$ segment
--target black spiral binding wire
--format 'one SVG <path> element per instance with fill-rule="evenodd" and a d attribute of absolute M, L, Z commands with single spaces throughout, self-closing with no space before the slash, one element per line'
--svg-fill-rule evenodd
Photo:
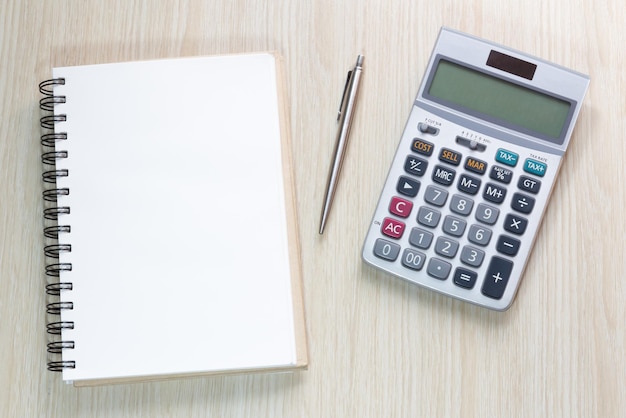
<path fill-rule="evenodd" d="M 65 81 L 62 77 L 44 81 L 39 84 L 39 90 L 43 97 L 40 101 L 40 109 L 45 112 L 53 113 L 40 118 L 40 124 L 42 128 L 41 143 L 44 149 L 53 149 L 42 153 L 42 162 L 45 168 L 42 177 L 44 183 L 51 186 L 43 191 L 44 203 L 48 205 L 44 210 L 43 216 L 47 220 L 54 221 L 57 225 L 45 227 L 43 232 L 45 237 L 57 242 L 44 247 L 44 254 L 49 259 L 58 260 L 61 253 L 71 253 L 72 245 L 58 242 L 61 233 L 70 233 L 72 228 L 68 225 L 61 225 L 60 218 L 70 213 L 70 208 L 66 206 L 57 206 L 58 196 L 66 196 L 70 195 L 70 189 L 56 187 L 57 179 L 69 177 L 69 171 L 65 169 L 56 169 L 56 162 L 68 158 L 68 152 L 57 149 L 58 144 L 67 140 L 67 132 L 54 132 L 56 124 L 67 120 L 66 114 L 53 114 L 55 105 L 66 103 L 66 96 L 54 94 L 54 86 L 65 85 Z M 72 282 L 60 282 L 61 272 L 69 272 L 73 269 L 71 263 L 49 262 L 46 266 L 45 274 L 54 280 L 60 280 L 46 284 L 46 292 L 49 296 L 58 297 L 63 292 L 71 291 L 73 287 Z M 72 302 L 62 301 L 48 302 L 47 309 L 47 314 L 51 316 L 60 316 L 63 311 L 72 310 L 74 306 Z M 47 324 L 47 332 L 54 336 L 60 336 L 64 330 L 74 329 L 74 321 L 53 321 Z M 61 354 L 66 350 L 75 349 L 75 341 L 52 341 L 47 344 L 47 352 L 51 354 Z M 66 369 L 72 369 L 76 367 L 75 361 L 61 360 L 63 361 L 49 361 L 47 365 L 49 371 L 62 371 Z"/>

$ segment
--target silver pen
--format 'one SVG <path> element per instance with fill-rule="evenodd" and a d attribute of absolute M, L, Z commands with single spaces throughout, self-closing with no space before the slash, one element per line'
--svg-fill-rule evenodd
<path fill-rule="evenodd" d="M 337 118 L 340 124 L 335 147 L 333 164 L 329 173 L 323 208 L 321 217 L 319 233 L 323 234 L 326 222 L 331 208 L 344 159 L 354 112 L 361 74 L 362 73 L 363 55 L 358 55 L 356 63 L 353 69 L 349 71 L 346 82 Z"/>

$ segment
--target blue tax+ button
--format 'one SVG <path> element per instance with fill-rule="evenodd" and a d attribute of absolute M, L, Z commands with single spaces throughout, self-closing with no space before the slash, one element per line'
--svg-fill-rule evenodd
<path fill-rule="evenodd" d="M 513 167 L 517 164 L 518 160 L 518 154 L 512 152 L 504 149 L 498 149 L 496 155 L 496 161 Z"/>
<path fill-rule="evenodd" d="M 524 165 L 524 171 L 538 176 L 542 178 L 545 174 L 547 168 L 547 164 L 541 162 L 536 160 L 530 159 L 526 159 Z"/>

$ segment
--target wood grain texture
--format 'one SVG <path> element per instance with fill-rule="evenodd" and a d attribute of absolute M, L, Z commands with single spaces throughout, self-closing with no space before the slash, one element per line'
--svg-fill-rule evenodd
<path fill-rule="evenodd" d="M 626 186 L 623 170 L 626 159 L 626 133 L 625 10 L 621 1 L 563 0 L 524 1 L 500 0 L 300 1 L 70 1 L 7 0 L 0 4 L 0 197 L 0 356 L 4 365 L 0 378 L 0 415 L 16 417 L 50 416 L 147 417 L 266 417 L 541 416 L 620 417 L 626 412 L 626 243 Z M 310 361 L 309 370 L 303 373 L 220 377 L 78 389 L 63 384 L 59 376 L 46 371 L 44 273 L 39 131 L 38 82 L 49 77 L 52 66 L 249 51 L 278 50 L 285 59 L 291 124 Z M 591 75 L 591 85 L 515 304 L 507 313 L 495 313 L 446 298 L 382 274 L 361 263 L 359 249 L 438 30 L 443 25 L 473 33 Z M 346 73 L 358 53 L 365 53 L 364 75 L 348 153 L 331 216 L 323 237 L 317 233 L 323 194 L 336 131 L 335 117 Z"/>

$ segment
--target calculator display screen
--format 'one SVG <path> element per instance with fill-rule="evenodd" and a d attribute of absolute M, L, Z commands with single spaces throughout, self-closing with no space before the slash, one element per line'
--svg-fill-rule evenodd
<path fill-rule="evenodd" d="M 570 117 L 572 103 L 549 95 L 440 58 L 435 72 L 427 86 L 427 97 L 441 103 L 478 117 L 527 133 L 533 133 L 553 142 L 559 142 L 563 135 L 563 131 Z"/>

